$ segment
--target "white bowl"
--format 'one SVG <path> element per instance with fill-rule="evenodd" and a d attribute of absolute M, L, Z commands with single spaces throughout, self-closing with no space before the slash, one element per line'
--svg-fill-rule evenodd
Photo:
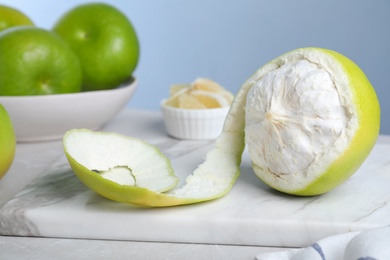
<path fill-rule="evenodd" d="M 207 109 L 184 109 L 172 107 L 165 105 L 165 100 L 161 101 L 160 106 L 163 116 L 165 127 L 169 135 L 179 139 L 202 140 L 209 140 L 217 138 L 222 131 L 224 122 L 230 107 Z"/>
<path fill-rule="evenodd" d="M 100 128 L 117 114 L 126 104 L 132 96 L 136 88 L 138 83 L 136 79 L 132 79 L 117 88 L 109 90 L 91 91 L 78 93 L 31 96 L 0 96 L 0 104 L 2 104 L 10 115 L 15 131 L 17 142 L 26 142 L 43 141 L 61 139 L 67 130 L 78 128 L 85 128 L 95 130 Z"/>

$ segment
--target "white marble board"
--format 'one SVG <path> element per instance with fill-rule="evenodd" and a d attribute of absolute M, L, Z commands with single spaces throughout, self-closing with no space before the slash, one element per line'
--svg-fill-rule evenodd
<path fill-rule="evenodd" d="M 253 174 L 248 154 L 244 152 L 241 175 L 231 191 L 223 198 L 210 202 L 186 206 L 167 208 L 141 208 L 114 202 L 101 197 L 88 189 L 73 174 L 64 156 L 51 165 L 45 172 L 0 209 L 0 235 L 76 238 L 145 241 L 246 245 L 299 247 L 308 245 L 324 237 L 335 234 L 366 229 L 390 224 L 390 144 L 377 144 L 367 160 L 354 176 L 335 190 L 322 196 L 310 197 L 294 197 L 277 192 L 267 187 Z M 202 141 L 179 141 L 168 137 L 161 129 L 162 121 L 153 117 L 145 121 L 141 126 L 154 128 L 148 131 L 154 134 L 148 136 L 147 132 L 126 131 L 126 124 L 114 124 L 106 129 L 141 137 L 160 147 L 171 159 L 177 175 L 183 179 L 201 163 L 206 152 L 212 148 L 214 142 Z"/>

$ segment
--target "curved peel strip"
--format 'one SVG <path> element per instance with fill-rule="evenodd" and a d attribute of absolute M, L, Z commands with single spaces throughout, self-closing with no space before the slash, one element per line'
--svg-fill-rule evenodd
<path fill-rule="evenodd" d="M 244 149 L 244 115 L 243 104 L 246 94 L 242 93 L 232 107 L 226 119 L 223 131 L 216 141 L 215 147 L 207 154 L 204 162 L 186 180 L 186 184 L 170 193 L 160 192 L 174 187 L 178 181 L 174 174 L 169 160 L 154 147 L 140 140 L 113 133 L 94 132 L 86 129 L 74 129 L 65 134 L 63 142 L 66 156 L 74 172 L 80 180 L 90 188 L 104 197 L 120 202 L 136 205 L 154 207 L 163 207 L 196 203 L 216 199 L 228 193 L 240 174 L 241 155 Z M 122 185 L 107 179 L 99 174 L 116 167 L 125 167 L 132 170 L 136 185 Z M 146 163 L 140 169 L 144 169 L 151 165 L 159 164 L 160 168 L 154 170 L 154 180 L 138 184 L 137 179 L 143 176 L 133 169 L 135 162 L 131 162 L 132 158 L 139 164 Z M 159 183 L 160 179 L 167 183 L 159 190 L 153 187 L 155 183 Z M 106 161 L 110 161 L 110 165 L 107 165 Z M 110 146 L 117 149 L 109 149 Z M 105 162 L 101 163 L 103 157 Z"/>
<path fill-rule="evenodd" d="M 145 184 L 141 186 L 120 185 L 101 176 L 95 169 L 84 162 L 79 162 L 83 154 L 95 154 L 96 158 L 90 161 L 99 162 L 113 152 L 103 155 L 98 153 L 96 147 L 88 147 L 85 143 L 94 144 L 93 139 L 97 136 L 104 138 L 106 143 L 102 147 L 110 143 L 115 147 L 111 142 L 110 136 L 118 137 L 124 143 L 136 143 L 141 146 L 142 151 L 148 151 L 155 154 L 158 161 L 165 162 L 165 167 L 160 168 L 161 172 L 154 171 L 156 180 L 150 183 L 155 183 L 167 177 L 172 178 L 166 188 L 172 188 L 177 182 L 177 178 L 173 174 L 173 170 L 168 159 L 155 147 L 140 140 L 111 133 L 94 132 L 86 129 L 75 129 L 66 133 L 63 141 L 66 156 L 75 174 L 86 186 L 103 196 L 112 200 L 134 205 L 153 207 L 164 207 L 197 203 L 220 198 L 229 192 L 239 175 L 242 155 L 245 146 L 244 137 L 245 115 L 244 109 L 246 100 L 246 95 L 252 84 L 250 82 L 243 85 L 235 96 L 225 121 L 223 129 L 220 135 L 216 140 L 215 147 L 207 153 L 205 161 L 187 178 L 185 185 L 171 192 L 161 192 L 168 189 L 153 190 Z M 86 133 L 92 140 L 86 142 L 81 140 L 75 142 L 70 140 Z M 140 150 L 135 150 L 136 154 L 134 158 L 149 165 L 152 160 L 139 158 Z M 112 156 L 123 158 L 123 160 L 131 160 L 131 155 L 124 158 L 122 149 L 116 149 L 117 154 L 123 154 L 119 156 Z M 124 162 L 116 161 L 110 167 L 123 166 Z M 109 170 L 106 166 L 99 170 Z"/>

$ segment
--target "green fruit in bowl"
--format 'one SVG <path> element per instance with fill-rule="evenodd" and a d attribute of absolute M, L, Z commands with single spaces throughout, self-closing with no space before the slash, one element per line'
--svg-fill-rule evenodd
<path fill-rule="evenodd" d="M 0 178 L 3 177 L 10 167 L 13 161 L 15 153 L 16 144 L 16 140 L 14 131 L 12 123 L 10 118 L 7 112 L 0 103 Z"/>
<path fill-rule="evenodd" d="M 24 14 L 18 10 L 8 6 L 0 5 L 0 31 L 2 31 L 8 28 L 20 25 L 34 25 L 32 21 Z"/>
<path fill-rule="evenodd" d="M 30 26 L 18 26 L 2 31 L 0 35 L 0 95 L 7 96 L 34 95 L 56 94 L 80 92 L 82 77 L 80 64 L 76 56 L 69 47 L 59 36 L 52 32 L 44 29 Z"/>
<path fill-rule="evenodd" d="M 90 3 L 78 6 L 70 10 L 61 17 L 54 26 L 53 30 L 65 40 L 69 44 L 80 60 L 83 72 L 83 89 L 87 91 L 92 90 L 111 89 L 116 87 L 126 80 L 131 76 L 137 65 L 139 57 L 139 42 L 135 31 L 131 23 L 126 16 L 113 6 L 101 3 Z"/>

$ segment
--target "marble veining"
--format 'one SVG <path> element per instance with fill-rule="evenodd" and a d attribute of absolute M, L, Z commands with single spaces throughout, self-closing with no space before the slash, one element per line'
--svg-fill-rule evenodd
<path fill-rule="evenodd" d="M 25 212 L 30 209 L 44 207 L 65 201 L 83 192 L 88 191 L 88 188 L 75 177 L 65 157 L 65 155 L 48 168 L 48 170 L 30 184 L 27 187 L 0 209 L 0 234 L 5 235 L 36 236 L 41 236 L 36 225 L 25 216 Z M 168 138 L 164 140 L 153 144 L 157 146 L 162 152 L 172 160 L 200 148 L 212 145 L 214 141 L 180 141 L 176 139 Z"/>
<path fill-rule="evenodd" d="M 77 179 L 66 162 L 61 164 L 52 165 L 46 174 L 36 179 L 23 190 L 14 198 L 8 202 L 5 206 L 0 209 L 0 230 L 1 234 L 6 235 L 36 236 L 40 235 L 36 225 L 25 216 L 25 212 L 32 208 L 43 207 L 61 202 L 70 198 L 81 192 L 88 190 L 88 188 Z"/>
<path fill-rule="evenodd" d="M 214 141 L 190 141 L 192 140 L 181 141 L 177 139 L 167 137 L 167 138 L 161 141 L 157 142 L 151 142 L 151 143 L 159 148 L 164 154 L 165 155 L 172 160 L 173 160 L 186 154 L 192 151 L 200 148 L 206 146 L 208 147 L 214 143 Z"/>
<path fill-rule="evenodd" d="M 157 209 L 151 208 L 140 208 L 111 201 L 101 197 L 88 189 L 73 174 L 63 155 L 40 176 L 0 209 L 0 234 L 7 235 L 102 239 L 194 243 L 276 246 L 287 246 L 292 247 L 307 246 L 324 237 L 345 232 L 363 230 L 390 224 L 390 194 L 388 190 L 390 183 L 390 145 L 379 144 L 356 174 L 335 190 L 321 196 L 309 197 L 296 197 L 280 193 L 268 187 L 255 176 L 251 167 L 249 156 L 245 151 L 243 158 L 241 175 L 231 191 L 224 197 L 214 201 L 187 206 Z M 153 141 L 171 160 L 176 173 L 182 179 L 189 175 L 203 159 L 207 151 L 211 149 L 213 142 L 183 141 L 163 137 Z"/>

